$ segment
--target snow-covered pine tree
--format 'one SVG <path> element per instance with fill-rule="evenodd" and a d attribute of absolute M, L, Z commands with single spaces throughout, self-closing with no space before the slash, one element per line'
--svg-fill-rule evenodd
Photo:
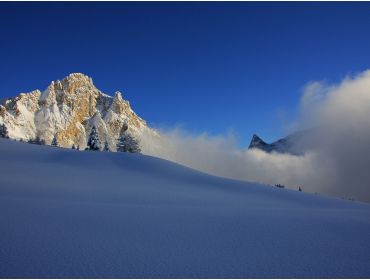
<path fill-rule="evenodd" d="M 103 151 L 106 152 L 110 152 L 109 146 L 107 140 L 104 145 Z"/>
<path fill-rule="evenodd" d="M 138 141 L 132 136 L 128 133 L 127 132 L 123 132 L 118 140 L 117 145 L 117 151 L 120 152 L 140 153 L 141 151 Z"/>
<path fill-rule="evenodd" d="M 0 138 L 6 138 L 8 139 L 9 137 L 7 127 L 6 128 L 5 124 L 1 124 L 3 125 L 0 125 Z"/>
<path fill-rule="evenodd" d="M 126 147 L 124 134 L 121 134 L 121 135 L 117 140 L 116 148 L 117 152 L 127 152 L 127 148 Z"/>
<path fill-rule="evenodd" d="M 56 136 L 54 136 L 51 143 L 52 146 L 58 146 L 58 144 Z"/>
<path fill-rule="evenodd" d="M 91 131 L 89 137 L 87 145 L 87 150 L 98 151 L 100 151 L 101 147 L 101 143 L 98 136 L 95 126 L 93 126 Z"/>

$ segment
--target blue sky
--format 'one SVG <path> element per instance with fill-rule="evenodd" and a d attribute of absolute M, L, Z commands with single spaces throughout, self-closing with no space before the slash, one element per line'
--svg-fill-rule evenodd
<path fill-rule="evenodd" d="M 92 77 L 97 87 L 108 95 L 119 89 L 131 103 L 135 111 L 152 125 L 170 127 L 180 124 L 192 133 L 207 132 L 214 134 L 226 133 L 231 130 L 236 132 L 242 144 L 248 144 L 253 132 L 270 141 L 284 135 L 284 120 L 294 119 L 303 85 L 314 80 L 340 81 L 345 75 L 362 71 L 370 67 L 370 3 L 290 3 L 255 2 L 213 3 L 206 2 L 150 3 L 146 2 L 130 3 L 7 3 L 1 2 L 0 7 L 1 40 L 0 49 L 0 97 L 11 96 L 36 89 L 45 89 L 51 80 L 60 79 L 72 72 L 82 72 Z"/>

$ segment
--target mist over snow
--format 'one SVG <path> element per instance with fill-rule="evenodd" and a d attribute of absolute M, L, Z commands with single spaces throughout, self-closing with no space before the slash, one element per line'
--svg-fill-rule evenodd
<path fill-rule="evenodd" d="M 179 128 L 163 131 L 160 138 L 144 137 L 143 146 L 143 153 L 167 159 L 211 174 L 230 178 L 253 181 L 269 184 L 279 183 L 297 189 L 300 185 L 306 192 L 315 192 L 366 201 L 370 201 L 370 69 L 359 74 L 346 77 L 341 83 L 333 85 L 322 82 L 310 82 L 305 86 L 301 97 L 299 118 L 291 122 L 296 131 L 312 127 L 310 131 L 310 150 L 302 156 L 296 156 L 288 154 L 268 153 L 258 150 L 239 149 L 235 138 L 232 133 L 225 136 L 211 136 L 207 134 L 193 135 Z"/>

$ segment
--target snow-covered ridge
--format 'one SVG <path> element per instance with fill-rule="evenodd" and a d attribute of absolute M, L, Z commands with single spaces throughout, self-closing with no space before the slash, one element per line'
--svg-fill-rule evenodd
<path fill-rule="evenodd" d="M 257 149 L 262 150 L 268 153 L 272 152 L 279 153 L 286 153 L 296 155 L 302 155 L 309 150 L 311 150 L 314 145 L 319 140 L 314 138 L 318 135 L 317 131 L 318 127 L 316 130 L 312 129 L 299 131 L 288 135 L 285 137 L 271 143 L 267 143 L 258 136 L 259 135 L 254 134 L 249 145 L 248 149 Z"/>
<path fill-rule="evenodd" d="M 123 99 L 122 95 L 118 90 L 113 97 L 96 88 L 91 78 L 81 73 L 73 73 L 61 80 L 53 81 L 42 93 L 39 89 L 28 93 L 22 93 L 15 97 L 3 100 L 0 106 L 0 124 L 6 124 L 10 138 L 27 140 L 39 137 L 49 145 L 55 136 L 60 146 L 65 147 L 79 146 L 83 149 L 86 145 L 87 137 L 92 127 L 95 126 L 101 140 L 108 143 L 111 150 L 115 150 L 115 145 L 123 128 L 128 126 L 128 132 L 140 139 L 143 133 L 156 135 L 155 131 L 147 126 L 146 122 L 133 111 L 128 101 Z"/>

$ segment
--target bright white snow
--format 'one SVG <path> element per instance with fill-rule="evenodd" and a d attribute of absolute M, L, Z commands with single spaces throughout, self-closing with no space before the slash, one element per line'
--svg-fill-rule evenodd
<path fill-rule="evenodd" d="M 195 278 L 301 277 L 370 278 L 370 204 L 328 198 L 283 189 L 209 176 L 164 160 L 137 154 L 89 152 L 35 145 L 0 139 L 0 277 L 61 278 L 65 277 L 146 278 Z"/>

